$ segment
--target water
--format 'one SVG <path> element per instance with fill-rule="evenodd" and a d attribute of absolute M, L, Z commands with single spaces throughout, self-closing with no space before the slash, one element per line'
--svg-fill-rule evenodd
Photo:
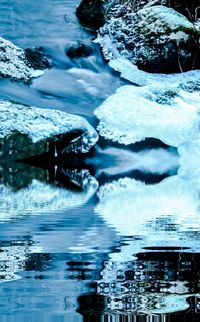
<path fill-rule="evenodd" d="M 199 289 L 200 260 L 199 233 L 199 189 L 193 183 L 182 180 L 179 176 L 179 156 L 176 149 L 168 148 L 160 142 L 151 140 L 126 148 L 115 144 L 111 144 L 101 139 L 95 153 L 78 160 L 63 160 L 56 164 L 47 159 L 30 165 L 17 163 L 11 168 L 4 164 L 0 168 L 0 287 L 0 307 L 1 321 L 85 321 L 144 322 L 199 321 L 200 300 Z M 95 126 L 96 122 L 93 113 L 95 108 L 124 83 L 104 62 L 97 46 L 90 41 L 95 35 L 79 25 L 74 13 L 79 0 L 36 0 L 32 2 L 25 0 L 1 0 L 0 21 L 1 35 L 23 48 L 38 46 L 43 46 L 51 57 L 54 67 L 42 77 L 34 80 L 30 86 L 5 80 L 0 80 L 0 97 L 31 105 L 47 108 L 55 108 L 68 112 L 83 115 Z M 86 58 L 71 59 L 66 56 L 66 50 L 73 44 L 80 40 L 92 47 L 92 55 Z"/>

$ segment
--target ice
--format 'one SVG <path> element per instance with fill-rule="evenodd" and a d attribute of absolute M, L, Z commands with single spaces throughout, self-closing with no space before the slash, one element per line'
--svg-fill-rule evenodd
<path fill-rule="evenodd" d="M 155 138 L 160 140 L 169 145 L 177 147 L 181 144 L 185 142 L 197 139 L 199 131 L 199 109 L 200 91 L 198 91 L 199 82 L 191 81 L 168 84 L 158 83 L 154 85 L 148 85 L 141 87 L 137 87 L 129 85 L 120 87 L 115 94 L 111 96 L 101 105 L 95 110 L 95 114 L 100 121 L 98 128 L 100 135 L 107 139 L 127 145 L 148 138 Z"/>
<path fill-rule="evenodd" d="M 120 76 L 125 79 L 137 85 L 138 85 L 142 86 L 151 84 L 160 83 L 161 82 L 166 84 L 187 82 L 188 81 L 192 81 L 199 80 L 200 78 L 200 71 L 198 70 L 193 70 L 186 72 L 182 73 L 168 74 L 150 73 L 137 69 L 139 68 L 135 65 L 129 60 L 125 58 L 115 58 L 117 59 L 112 59 L 109 63 L 110 67 L 112 68 L 121 74 Z"/>

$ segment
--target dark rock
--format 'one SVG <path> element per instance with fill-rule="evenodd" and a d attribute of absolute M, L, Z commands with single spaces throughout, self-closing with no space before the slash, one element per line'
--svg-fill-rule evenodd
<path fill-rule="evenodd" d="M 78 43 L 70 47 L 66 52 L 67 56 L 70 58 L 89 57 L 92 53 L 92 48 L 87 45 L 86 45 L 83 43 L 78 42 Z"/>
<path fill-rule="evenodd" d="M 57 157 L 59 154 L 68 153 L 83 153 L 88 152 L 91 147 L 96 143 L 98 136 L 96 132 L 90 124 L 82 117 L 75 115 L 71 115 L 57 110 L 36 108 L 8 102 L 0 101 L 0 160 L 19 160 L 47 153 L 51 156 Z"/>
<path fill-rule="evenodd" d="M 97 29 L 105 23 L 105 9 L 102 0 L 82 0 L 76 11 L 77 16 L 82 24 Z"/>
<path fill-rule="evenodd" d="M 52 67 L 52 62 L 50 61 L 50 57 L 48 57 L 45 51 L 42 47 L 37 47 L 33 49 L 29 48 L 25 49 L 25 58 L 27 62 L 28 66 L 34 69 L 44 70 Z"/>

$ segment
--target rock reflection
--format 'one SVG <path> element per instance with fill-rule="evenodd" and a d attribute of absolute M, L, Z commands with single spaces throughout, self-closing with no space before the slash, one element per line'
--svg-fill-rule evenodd
<path fill-rule="evenodd" d="M 56 166 L 48 169 L 42 169 L 14 162 L 10 165 L 0 168 L 0 222 L 6 221 L 23 217 L 24 216 L 45 213 L 49 214 L 70 208 L 80 206 L 84 204 L 91 198 L 98 188 L 98 184 L 94 177 L 91 176 L 88 170 L 79 170 L 75 169 L 71 170 Z"/>
<path fill-rule="evenodd" d="M 197 321 L 199 317 L 199 285 L 200 257 L 199 253 L 193 254 L 188 252 L 182 253 L 179 251 L 168 250 L 170 251 L 159 251 L 138 253 L 136 258 L 128 261 L 122 261 L 120 252 L 116 252 L 115 256 L 111 255 L 115 260 L 111 259 L 105 262 L 101 273 L 101 277 L 96 286 L 96 294 L 84 295 L 79 298 L 79 311 L 84 317 L 84 321 L 110 321 L 114 322 L 123 321 L 128 322 L 137 321 L 154 322 L 178 321 L 184 318 L 184 321 Z M 183 312 L 175 316 L 175 312 Z M 120 251 L 125 252 L 125 247 Z"/>

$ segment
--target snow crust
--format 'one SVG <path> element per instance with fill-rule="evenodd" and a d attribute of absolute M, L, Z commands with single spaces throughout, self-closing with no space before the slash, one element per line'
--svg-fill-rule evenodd
<path fill-rule="evenodd" d="M 0 139 L 3 139 L 10 135 L 14 132 L 18 132 L 21 134 L 27 135 L 30 140 L 34 143 L 44 140 L 53 139 L 56 135 L 69 133 L 78 130 L 84 132 L 77 146 L 74 142 L 74 151 L 78 150 L 82 152 L 86 152 L 98 141 L 98 136 L 96 132 L 92 126 L 83 118 L 79 116 L 65 113 L 57 110 L 49 109 L 44 109 L 35 107 L 31 107 L 13 103 L 9 102 L 0 101 Z"/>
<path fill-rule="evenodd" d="M 95 114 L 100 121 L 98 128 L 100 135 L 106 138 L 126 145 L 140 141 L 146 138 L 155 138 L 160 140 L 169 145 L 176 147 L 185 142 L 197 139 L 199 134 L 200 119 L 199 118 L 199 111 L 200 91 L 194 89 L 199 83 L 200 75 L 199 73 L 196 84 L 194 78 L 191 84 L 187 79 L 183 82 L 178 82 L 179 78 L 176 77 L 176 82 L 171 84 L 155 83 L 152 85 L 148 85 L 141 87 L 129 86 L 129 85 L 119 88 L 115 94 L 111 96 L 101 105 L 95 110 Z M 192 90 L 190 86 L 194 87 Z"/>

